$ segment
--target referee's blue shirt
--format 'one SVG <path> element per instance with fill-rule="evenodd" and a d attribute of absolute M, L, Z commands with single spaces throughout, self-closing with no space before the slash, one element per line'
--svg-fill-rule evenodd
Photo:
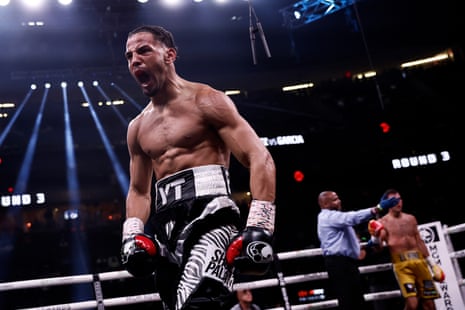
<path fill-rule="evenodd" d="M 323 256 L 336 255 L 347 256 L 358 260 L 360 253 L 360 243 L 353 226 L 357 225 L 372 218 L 373 217 L 372 208 L 368 208 L 355 211 L 343 211 L 326 209 L 322 209 L 318 215 L 317 230 L 318 235 L 321 245 Z"/>

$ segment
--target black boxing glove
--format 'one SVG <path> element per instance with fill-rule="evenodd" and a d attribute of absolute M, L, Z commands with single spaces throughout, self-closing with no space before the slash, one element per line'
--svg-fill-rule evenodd
<path fill-rule="evenodd" d="M 234 266 L 239 273 L 250 275 L 263 275 L 268 271 L 273 261 L 273 255 L 272 240 L 273 238 L 275 207 L 273 203 L 269 202 L 253 200 L 250 209 L 246 227 L 240 235 L 233 239 L 226 252 L 226 260 L 229 266 Z"/>
<path fill-rule="evenodd" d="M 262 275 L 267 272 L 273 260 L 273 250 L 271 245 L 272 237 L 271 233 L 261 228 L 255 227 L 246 227 L 240 236 L 235 238 L 229 246 L 227 250 L 226 257 L 227 263 L 234 266 L 241 274 L 258 275 Z"/>
<path fill-rule="evenodd" d="M 128 218 L 123 225 L 123 239 L 121 251 L 121 258 L 122 266 L 131 274 L 135 277 L 142 277 L 152 275 L 156 269 L 160 248 L 158 244 L 154 238 L 148 235 L 137 231 L 143 231 L 143 224 L 141 220 L 137 218 Z"/>
<path fill-rule="evenodd" d="M 142 277 L 151 275 L 155 271 L 157 264 L 157 260 L 159 252 L 159 247 L 155 240 L 151 236 L 144 234 L 135 234 L 124 240 L 121 251 L 121 260 L 124 268 L 135 277 Z"/>

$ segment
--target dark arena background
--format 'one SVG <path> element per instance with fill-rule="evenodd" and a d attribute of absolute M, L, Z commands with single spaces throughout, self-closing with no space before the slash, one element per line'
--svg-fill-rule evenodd
<path fill-rule="evenodd" d="M 149 102 L 128 73 L 124 56 L 127 33 L 140 24 L 159 24 L 173 32 L 179 51 L 176 67 L 181 77 L 209 84 L 230 94 L 239 111 L 254 128 L 272 153 L 277 167 L 277 211 L 275 241 L 276 252 L 319 248 L 316 226 L 318 192 L 329 189 L 337 192 L 347 211 L 376 205 L 385 189 L 393 187 L 401 191 L 405 212 L 416 215 L 420 224 L 437 221 L 450 226 L 465 223 L 462 207 L 463 124 L 462 109 L 465 80 L 463 40 L 464 21 L 457 1 L 434 2 L 369 0 L 351 1 L 231 0 L 220 3 L 210 0 L 200 2 L 186 1 L 173 7 L 163 1 L 75 0 L 66 7 L 55 1 L 46 1 L 42 7 L 28 8 L 24 1 L 12 0 L 0 7 L 0 283 L 37 279 L 121 271 L 119 256 L 128 180 L 127 124 Z M 17 309 L 95 300 L 96 288 L 89 284 L 50 286 L 45 282 L 37 288 L 0 291 L 0 309 Z M 157 292 L 152 280 L 128 278 L 101 283 L 105 298 Z M 230 169 L 233 196 L 247 216 L 248 171 L 233 158 Z M 296 264 L 282 264 L 291 274 L 322 269 L 322 262 L 302 259 Z M 255 298 L 265 309 L 281 305 L 282 296 L 258 289 Z M 300 293 L 310 287 L 306 282 L 288 288 L 292 304 L 302 302 Z M 160 309 L 160 302 L 145 302 L 120 309 Z M 363 240 L 368 236 L 365 227 L 358 227 Z M 457 238 L 455 245 L 464 247 L 463 239 Z M 326 283 L 321 281 L 314 288 L 324 288 Z M 293 13 L 300 10 L 301 20 Z M 245 278 L 238 281 L 258 280 Z"/>

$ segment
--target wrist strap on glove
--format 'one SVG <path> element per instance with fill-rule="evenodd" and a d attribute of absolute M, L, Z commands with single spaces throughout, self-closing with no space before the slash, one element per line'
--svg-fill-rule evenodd
<path fill-rule="evenodd" d="M 140 234 L 144 233 L 144 225 L 143 221 L 139 218 L 135 217 L 128 217 L 123 224 L 122 239 L 123 241 L 130 237 L 131 236 L 136 234 Z"/>
<path fill-rule="evenodd" d="M 427 263 L 428 263 L 429 267 L 433 267 L 435 264 L 435 263 L 431 257 L 432 256 L 428 256 L 426 259 Z"/>
<path fill-rule="evenodd" d="M 275 204 L 271 202 L 252 199 L 250 207 L 246 225 L 248 227 L 257 227 L 262 228 L 269 231 L 272 235 L 274 231 L 275 217 Z"/>
<path fill-rule="evenodd" d="M 380 244 L 380 239 L 378 237 L 372 236 L 371 237 L 369 241 L 368 240 L 367 246 L 379 246 Z"/>

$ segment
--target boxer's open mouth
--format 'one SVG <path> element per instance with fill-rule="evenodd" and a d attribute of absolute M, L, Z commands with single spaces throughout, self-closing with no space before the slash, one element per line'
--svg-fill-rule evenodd
<path fill-rule="evenodd" d="M 140 84 L 144 84 L 148 82 L 150 78 L 149 74 L 142 70 L 137 70 L 133 73 Z"/>

